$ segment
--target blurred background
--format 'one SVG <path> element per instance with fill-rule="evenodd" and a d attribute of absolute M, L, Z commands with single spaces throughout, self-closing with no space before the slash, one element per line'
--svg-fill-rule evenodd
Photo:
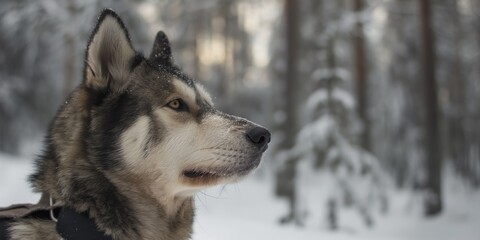
<path fill-rule="evenodd" d="M 480 31 L 480 0 L 208 0 L 197 1 L 189 0 L 0 0 L 0 202 L 2 206 L 20 202 L 35 202 L 38 196 L 31 192 L 25 178 L 32 170 L 31 162 L 41 150 L 41 144 L 54 114 L 71 90 L 81 82 L 84 53 L 89 35 L 99 11 L 106 7 L 114 9 L 124 20 L 136 49 L 148 55 L 157 31 L 164 30 L 170 38 L 176 63 L 209 90 L 218 109 L 244 117 L 268 127 L 273 132 L 273 139 L 262 165 L 253 176 L 244 182 L 199 193 L 197 197 L 198 214 L 193 239 L 476 239 L 480 239 Z"/>

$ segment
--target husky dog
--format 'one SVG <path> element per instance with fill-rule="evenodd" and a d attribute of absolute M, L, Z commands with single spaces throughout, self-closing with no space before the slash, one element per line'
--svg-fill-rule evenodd
<path fill-rule="evenodd" d="M 113 10 L 103 10 L 90 38 L 86 52 L 83 82 L 74 90 L 57 114 L 50 128 L 44 153 L 36 162 L 37 168 L 30 180 L 35 190 L 47 197 L 52 205 L 51 218 L 18 218 L 8 224 L 9 239 L 67 239 L 79 239 L 58 231 L 61 220 L 57 208 L 85 216 L 106 239 L 161 239 L 181 240 L 190 238 L 194 216 L 193 196 L 198 191 L 208 187 L 237 181 L 247 175 L 258 166 L 270 140 L 270 133 L 264 128 L 245 119 L 223 113 L 214 108 L 211 98 L 203 87 L 183 73 L 173 62 L 169 41 L 163 32 L 158 32 L 151 54 L 147 59 L 133 49 L 125 26 Z M 75 218 L 70 227 L 84 234 L 75 224 Z M 97 239 L 87 236 L 82 239 Z"/>

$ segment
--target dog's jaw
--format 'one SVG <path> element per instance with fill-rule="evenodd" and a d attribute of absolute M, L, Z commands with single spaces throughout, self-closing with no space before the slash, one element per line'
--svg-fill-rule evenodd
<path fill-rule="evenodd" d="M 183 183 L 190 186 L 195 187 L 203 187 L 221 184 L 225 184 L 238 181 L 249 175 L 251 173 L 258 167 L 261 161 L 261 154 L 259 154 L 246 161 L 242 164 L 229 165 L 212 167 L 213 166 L 199 166 L 188 168 L 182 171 L 180 178 Z"/>

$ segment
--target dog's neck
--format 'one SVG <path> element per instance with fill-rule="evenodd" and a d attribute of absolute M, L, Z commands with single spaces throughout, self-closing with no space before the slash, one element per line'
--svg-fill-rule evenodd
<path fill-rule="evenodd" d="M 66 105 L 59 112 L 52 126 L 45 154 L 37 162 L 38 167 L 37 172 L 30 177 L 36 191 L 51 195 L 59 205 L 69 206 L 79 212 L 85 212 L 93 219 L 99 228 L 116 239 L 188 239 L 192 231 L 193 219 L 193 197 L 158 197 L 161 192 L 156 191 L 155 197 L 146 187 L 138 186 L 138 182 L 134 179 L 119 179 L 107 175 L 106 171 L 101 170 L 88 158 L 87 143 L 84 139 L 88 126 L 85 119 L 89 117 L 89 109 L 86 109 L 88 98 L 88 93 L 85 89 L 80 87 L 74 92 Z M 58 129 L 64 129 L 66 124 L 70 130 L 58 133 Z M 57 132 L 55 136 L 51 134 Z"/>
<path fill-rule="evenodd" d="M 150 189 L 140 187 L 137 182 L 131 182 L 127 179 L 110 179 L 113 186 L 115 186 L 118 192 L 126 199 L 121 201 L 124 207 L 120 206 L 113 213 L 118 215 L 123 213 L 127 217 L 132 217 L 136 223 L 135 230 L 135 236 L 132 237 L 131 234 L 125 234 L 130 239 L 189 239 L 192 230 L 194 213 L 194 208 L 193 197 L 172 197 L 165 193 L 161 196 L 155 196 Z M 115 226 L 122 228 L 127 223 L 121 223 Z M 156 192 L 160 195 L 160 190 Z M 128 213 L 123 211 L 129 211 Z"/>
<path fill-rule="evenodd" d="M 131 196 L 130 200 L 130 204 L 136 214 L 142 230 L 142 239 L 188 239 L 192 230 L 194 214 L 194 204 L 193 197 L 189 196 L 175 196 L 168 194 L 166 189 L 153 189 L 139 186 L 138 181 L 129 179 L 114 179 L 112 181 L 119 190 L 126 195 Z M 158 238 L 163 235 L 171 237 Z"/>
<path fill-rule="evenodd" d="M 88 175 L 89 180 L 84 183 L 93 187 L 79 187 L 87 188 L 88 193 L 76 194 L 74 188 L 70 188 L 71 192 L 62 193 L 68 196 L 60 196 L 59 202 L 73 208 L 79 212 L 87 212 L 90 217 L 94 220 L 98 227 L 106 233 L 112 235 L 114 239 L 163 239 L 167 240 L 180 239 L 188 239 L 192 231 L 194 211 L 193 204 L 193 198 L 189 197 L 166 198 L 160 201 L 149 193 L 133 186 L 127 182 L 111 181 L 106 181 L 105 176 L 95 175 L 99 173 L 92 172 L 92 175 Z M 95 186 L 93 182 L 101 182 L 103 187 Z M 76 179 L 72 179 L 72 183 L 76 183 Z M 86 174 L 84 169 L 81 174 Z M 51 192 L 58 192 L 54 190 Z"/>

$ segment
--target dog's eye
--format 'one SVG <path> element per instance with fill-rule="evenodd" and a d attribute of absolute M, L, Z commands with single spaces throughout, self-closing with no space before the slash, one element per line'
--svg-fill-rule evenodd
<path fill-rule="evenodd" d="M 171 101 L 166 105 L 172 109 L 179 112 L 186 111 L 188 111 L 188 107 L 186 103 L 181 99 L 175 99 Z"/>

